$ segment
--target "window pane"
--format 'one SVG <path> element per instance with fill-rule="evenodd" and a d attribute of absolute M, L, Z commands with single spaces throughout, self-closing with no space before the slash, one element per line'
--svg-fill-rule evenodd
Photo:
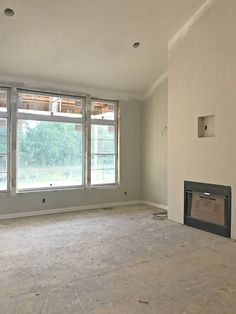
<path fill-rule="evenodd" d="M 115 155 L 92 155 L 91 160 L 91 168 L 94 170 L 105 170 L 103 169 L 110 170 L 108 169 L 113 170 L 115 169 Z"/>
<path fill-rule="evenodd" d="M 7 173 L 0 173 L 0 190 L 5 191 L 7 190 Z"/>
<path fill-rule="evenodd" d="M 0 119 L 0 190 L 7 190 L 7 119 Z"/>
<path fill-rule="evenodd" d="M 7 152 L 7 119 L 1 118 L 0 121 L 0 154 L 6 154 Z"/>
<path fill-rule="evenodd" d="M 93 125 L 91 127 L 91 150 L 92 154 L 102 154 L 106 153 L 115 154 L 115 126 Z"/>
<path fill-rule="evenodd" d="M 116 107 L 114 103 L 101 101 L 92 101 L 91 115 L 91 119 L 99 119 L 110 120 L 114 120 L 115 118 L 115 109 Z"/>
<path fill-rule="evenodd" d="M 82 185 L 82 166 L 83 162 L 82 125 L 80 124 L 56 122 L 34 121 L 24 120 L 18 120 L 18 147 L 17 160 L 18 164 L 17 179 L 17 189 L 26 189 L 81 185 Z"/>
<path fill-rule="evenodd" d="M 7 155 L 1 155 L 0 153 L 0 173 L 7 173 Z"/>
<path fill-rule="evenodd" d="M 115 150 L 116 141 L 115 134 L 115 126 L 103 125 L 92 125 L 91 128 L 91 184 L 110 184 L 115 183 L 116 164 L 115 159 L 116 161 L 115 155 L 116 151 Z"/>
<path fill-rule="evenodd" d="M 39 95 L 40 94 L 18 92 L 18 111 L 21 112 L 36 114 L 40 114 L 65 116 L 78 117 L 82 117 L 83 105 L 84 99 L 82 98 L 65 97 L 61 97 L 57 95 L 53 96 L 45 94 Z"/>
<path fill-rule="evenodd" d="M 7 110 L 7 92 L 4 90 L 0 90 L 0 112 L 6 112 Z"/>
<path fill-rule="evenodd" d="M 91 184 L 94 185 L 112 184 L 116 183 L 115 182 L 115 169 L 111 170 L 93 170 L 92 168 L 91 175 L 92 173 L 91 180 Z"/>

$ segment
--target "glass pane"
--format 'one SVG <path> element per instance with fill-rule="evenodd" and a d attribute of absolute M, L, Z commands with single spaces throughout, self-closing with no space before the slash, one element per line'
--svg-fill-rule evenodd
<path fill-rule="evenodd" d="M 0 173 L 0 190 L 4 191 L 7 190 L 7 173 Z"/>
<path fill-rule="evenodd" d="M 7 119 L 3 118 L 1 118 L 0 121 L 0 154 L 6 154 L 7 152 Z"/>
<path fill-rule="evenodd" d="M 92 155 L 91 158 L 91 168 L 95 170 L 111 169 L 115 169 L 115 155 Z"/>
<path fill-rule="evenodd" d="M 76 117 L 82 117 L 83 105 L 84 99 L 82 98 L 65 97 L 61 97 L 57 95 L 53 96 L 45 94 L 40 95 L 32 93 L 26 93 L 20 92 L 18 95 L 18 111 L 21 112 L 37 114 L 56 115 Z"/>
<path fill-rule="evenodd" d="M 17 167 L 17 189 L 28 189 L 54 187 L 80 185 L 82 185 L 83 146 L 82 131 L 82 125 L 79 124 L 56 122 L 34 121 L 24 120 L 19 120 L 18 123 Z"/>
<path fill-rule="evenodd" d="M 1 155 L 0 153 L 0 173 L 7 173 L 7 155 Z"/>
<path fill-rule="evenodd" d="M 0 90 L 0 111 L 2 112 L 6 112 L 7 110 L 7 91 L 3 90 Z"/>
<path fill-rule="evenodd" d="M 91 162 L 91 184 L 108 184 L 115 183 L 115 155 L 92 155 Z"/>
<path fill-rule="evenodd" d="M 7 119 L 2 119 L 4 118 L 0 119 L 0 190 L 7 190 Z"/>
<path fill-rule="evenodd" d="M 92 170 L 91 173 L 91 183 L 92 185 L 113 184 L 115 183 L 115 169 L 111 170 Z"/>
<path fill-rule="evenodd" d="M 114 120 L 115 118 L 115 110 L 116 106 L 114 103 L 102 101 L 92 101 L 91 114 L 91 119 L 99 119 L 110 120 Z"/>
<path fill-rule="evenodd" d="M 91 128 L 91 150 L 92 154 L 104 154 L 108 153 L 111 154 L 115 154 L 115 127 L 113 126 L 99 125 L 92 125 Z"/>

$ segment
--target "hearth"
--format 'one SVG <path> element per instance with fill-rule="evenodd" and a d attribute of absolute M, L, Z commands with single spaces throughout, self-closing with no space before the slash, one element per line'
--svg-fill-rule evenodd
<path fill-rule="evenodd" d="M 231 221 L 231 187 L 227 186 L 194 182 L 184 181 L 184 223 L 189 226 L 206 231 L 220 235 L 226 237 L 230 237 Z"/>

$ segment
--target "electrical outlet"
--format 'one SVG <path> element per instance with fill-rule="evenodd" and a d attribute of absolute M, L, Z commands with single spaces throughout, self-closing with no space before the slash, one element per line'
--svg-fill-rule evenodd
<path fill-rule="evenodd" d="M 42 202 L 45 203 L 46 201 L 45 197 L 44 199 L 43 197 Z"/>

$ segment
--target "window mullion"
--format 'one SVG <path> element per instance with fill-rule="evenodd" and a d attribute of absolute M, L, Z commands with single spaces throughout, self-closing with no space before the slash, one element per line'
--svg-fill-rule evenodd
<path fill-rule="evenodd" d="M 10 157 L 11 155 L 10 162 L 10 170 L 11 168 L 10 175 L 10 187 L 11 193 L 12 195 L 16 195 L 16 183 L 17 155 L 16 151 L 17 147 L 16 148 L 17 136 L 17 89 L 15 88 L 11 88 L 11 92 L 10 103 L 11 106 L 10 113 Z"/>
<path fill-rule="evenodd" d="M 110 126 L 114 125 L 112 126 L 116 125 L 116 120 L 112 120 L 98 119 L 93 119 L 91 123 L 91 124 L 98 125 L 112 125 Z"/>
<path fill-rule="evenodd" d="M 0 118 L 8 118 L 9 116 L 9 111 L 7 112 L 0 112 Z M 8 95 L 8 97 L 9 97 L 9 96 Z M 8 108 L 8 110 L 9 110 L 9 109 Z"/>
<path fill-rule="evenodd" d="M 68 123 L 83 123 L 84 121 L 84 119 L 80 118 L 66 117 L 62 116 L 48 115 L 30 114 L 26 113 L 17 113 L 17 119 L 26 120 L 45 121 L 63 122 Z"/>
<path fill-rule="evenodd" d="M 86 120 L 85 124 L 86 134 L 86 152 L 85 156 L 86 162 L 85 161 L 86 177 L 86 186 L 88 189 L 91 185 L 91 98 L 89 95 L 86 100 Z"/>

